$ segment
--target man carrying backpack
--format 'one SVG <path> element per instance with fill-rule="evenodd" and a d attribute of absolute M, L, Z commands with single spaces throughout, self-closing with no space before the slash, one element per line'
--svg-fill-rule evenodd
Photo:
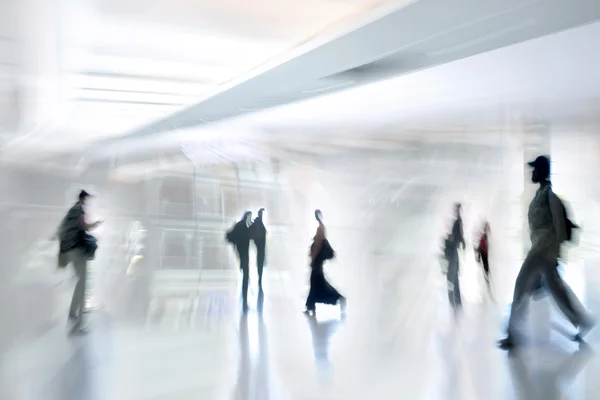
<path fill-rule="evenodd" d="M 594 323 L 574 294 L 560 276 L 556 267 L 561 244 L 571 239 L 571 230 L 576 226 L 568 220 L 565 207 L 558 197 L 553 193 L 550 180 L 550 160 L 544 156 L 540 156 L 528 164 L 533 167 L 532 181 L 540 186 L 530 204 L 528 214 L 531 242 L 532 246 L 521 268 L 516 281 L 508 328 L 507 337 L 499 341 L 499 346 L 504 349 L 509 349 L 519 344 L 519 339 L 516 325 L 526 314 L 529 299 L 542 277 L 547 287 L 561 310 L 574 326 L 579 327 L 579 332 L 574 339 L 580 340 L 593 327 Z"/>

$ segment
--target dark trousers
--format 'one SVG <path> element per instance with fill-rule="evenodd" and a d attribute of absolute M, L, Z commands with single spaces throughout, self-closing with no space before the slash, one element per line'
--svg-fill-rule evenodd
<path fill-rule="evenodd" d="M 459 261 L 458 254 L 454 254 L 456 255 L 451 256 L 449 260 L 447 274 L 448 291 L 449 301 L 452 307 L 457 310 L 461 308 L 462 304 L 459 279 Z"/>
<path fill-rule="evenodd" d="M 247 248 L 246 251 L 240 251 L 238 252 L 240 264 L 240 269 L 243 275 L 242 290 L 242 298 L 244 303 L 247 303 L 247 295 L 249 283 L 249 254 Z"/>
<path fill-rule="evenodd" d="M 482 252 L 480 255 L 482 264 L 484 271 L 484 276 L 489 290 L 490 284 L 490 270 L 488 258 L 488 254 Z"/>
<path fill-rule="evenodd" d="M 265 246 L 257 246 L 257 269 L 259 282 L 259 286 L 263 287 L 262 286 L 262 279 L 263 271 L 265 260 Z"/>

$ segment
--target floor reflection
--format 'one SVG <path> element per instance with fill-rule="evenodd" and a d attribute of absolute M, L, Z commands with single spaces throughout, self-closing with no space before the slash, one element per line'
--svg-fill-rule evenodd
<path fill-rule="evenodd" d="M 312 343 L 314 354 L 317 376 L 323 385 L 331 382 L 331 365 L 329 353 L 330 353 L 331 340 L 343 321 L 335 319 L 320 320 L 315 316 L 306 315 L 312 338 Z"/>
<path fill-rule="evenodd" d="M 515 389 L 515 394 L 519 399 L 538 400 L 546 400 L 570 398 L 584 398 L 580 392 L 577 396 L 577 389 L 569 386 L 585 368 L 594 355 L 588 344 L 582 344 L 576 352 L 570 353 L 556 354 L 555 358 L 547 355 L 551 350 L 546 349 L 546 357 L 533 349 L 516 351 L 509 355 L 508 363 Z"/>
<path fill-rule="evenodd" d="M 235 389 L 232 398 L 235 400 L 264 400 L 275 399 L 272 387 L 271 364 L 269 352 L 269 348 L 267 328 L 263 317 L 264 297 L 264 292 L 260 290 L 257 297 L 256 308 L 256 312 L 250 311 L 242 312 L 239 321 L 239 361 L 237 379 Z"/>

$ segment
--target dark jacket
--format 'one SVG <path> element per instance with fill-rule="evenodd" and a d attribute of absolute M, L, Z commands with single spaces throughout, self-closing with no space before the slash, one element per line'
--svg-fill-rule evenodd
<path fill-rule="evenodd" d="M 249 250 L 249 244 L 251 237 L 250 232 L 250 228 L 247 227 L 245 220 L 241 220 L 236 223 L 231 230 L 227 233 L 226 237 L 227 241 L 233 244 L 239 253 L 247 253 Z"/>
<path fill-rule="evenodd" d="M 267 231 L 262 221 L 262 217 L 257 217 L 254 221 L 250 228 L 250 234 L 252 239 L 257 247 L 258 248 L 264 248 L 266 245 L 266 239 Z"/>
<path fill-rule="evenodd" d="M 464 247 L 466 246 L 465 239 L 464 241 L 463 229 L 462 218 L 458 217 L 455 221 L 453 225 L 452 231 L 452 235 L 457 248 L 460 244 Z"/>

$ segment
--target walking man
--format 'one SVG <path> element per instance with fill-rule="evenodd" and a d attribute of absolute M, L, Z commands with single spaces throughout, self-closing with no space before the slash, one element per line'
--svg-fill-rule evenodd
<path fill-rule="evenodd" d="M 87 260 L 93 256 L 93 252 L 89 252 L 87 238 L 92 236 L 87 235 L 87 232 L 96 228 L 103 222 L 97 221 L 91 224 L 86 221 L 85 206 L 90 194 L 83 189 L 79 194 L 77 202 L 70 209 L 67 214 L 63 219 L 59 228 L 58 236 L 60 241 L 59 264 L 60 267 L 66 267 L 69 263 L 73 263 L 78 279 L 73 295 L 69 313 L 69 319 L 75 323 L 75 327 L 81 330 L 83 314 L 85 310 L 85 297 L 87 273 Z"/>
<path fill-rule="evenodd" d="M 530 297 L 543 276 L 546 285 L 561 310 L 574 326 L 579 327 L 579 332 L 575 338 L 580 340 L 595 324 L 587 314 L 580 302 L 560 276 L 556 267 L 559 255 L 561 243 L 570 239 L 568 232 L 570 222 L 566 217 L 566 212 L 560 199 L 553 193 L 550 179 L 550 160 L 544 156 L 540 156 L 528 164 L 533 168 L 532 181 L 540 186 L 530 204 L 528 214 L 531 242 L 531 248 L 524 261 L 516 280 L 508 328 L 507 337 L 497 342 L 502 349 L 509 349 L 520 343 L 517 330 L 517 324 L 525 316 Z"/>

